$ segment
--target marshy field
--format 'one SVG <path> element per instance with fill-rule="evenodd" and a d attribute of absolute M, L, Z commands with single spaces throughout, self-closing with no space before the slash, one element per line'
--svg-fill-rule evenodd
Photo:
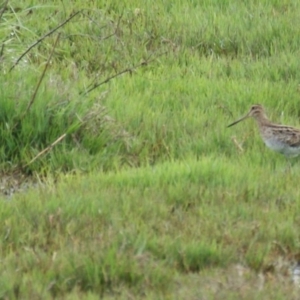
<path fill-rule="evenodd" d="M 299 299 L 300 277 L 295 275 L 300 258 L 300 158 L 289 159 L 268 149 L 263 143 L 253 119 L 230 128 L 226 126 L 246 113 L 252 104 L 263 104 L 271 121 L 300 127 L 300 2 L 296 0 L 231 1 L 215 0 L 119 1 L 115 0 L 87 1 L 80 0 L 52 1 L 7 0 L 0 3 L 0 235 L 0 299 L 189 299 Z"/>

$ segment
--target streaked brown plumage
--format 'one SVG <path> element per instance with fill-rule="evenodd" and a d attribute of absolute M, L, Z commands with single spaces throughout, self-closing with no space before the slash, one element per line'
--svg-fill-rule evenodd
<path fill-rule="evenodd" d="M 265 111 L 262 105 L 257 104 L 252 106 L 247 114 L 233 123 L 227 126 L 230 127 L 252 116 L 256 121 L 258 125 L 260 132 L 262 138 L 267 147 L 273 150 L 283 154 L 288 157 L 292 157 L 300 155 L 300 129 L 289 126 L 282 125 L 273 123 L 266 117 Z"/>

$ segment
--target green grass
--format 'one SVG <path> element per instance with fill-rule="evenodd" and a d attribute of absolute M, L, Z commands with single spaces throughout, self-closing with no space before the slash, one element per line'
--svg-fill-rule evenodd
<path fill-rule="evenodd" d="M 297 255 L 299 247 L 299 191 L 296 186 L 299 179 L 296 171 L 290 174 L 279 168 L 275 170 L 267 166 L 264 171 L 251 167 L 246 172 L 238 166 L 247 160 L 232 161 L 224 157 L 213 157 L 190 158 L 184 162 L 163 163 L 157 166 L 110 173 L 93 173 L 88 176 L 76 175 L 64 177 L 57 186 L 50 183 L 48 189 L 33 190 L 25 194 L 16 195 L 14 200 L 1 203 L 2 229 L 2 242 L 1 251 L 3 258 L 1 277 L 9 279 L 2 284 L 1 295 L 11 298 L 16 296 L 16 288 L 26 299 L 40 294 L 63 297 L 75 289 L 82 292 L 103 293 L 116 292 L 122 285 L 138 298 L 143 297 L 143 291 L 154 290 L 165 297 L 171 297 L 176 289 L 173 279 L 183 280 L 190 273 L 200 274 L 216 269 L 226 269 L 235 264 L 242 264 L 258 272 L 275 263 L 283 255 L 281 247 L 287 249 L 285 255 Z M 288 277 L 279 291 L 284 290 Z"/>
<path fill-rule="evenodd" d="M 254 122 L 250 120 L 231 128 L 225 127 L 246 112 L 253 103 L 264 104 L 271 119 L 277 122 L 299 126 L 299 54 L 300 38 L 298 34 L 300 6 L 297 1 L 179 1 L 147 1 L 143 4 L 135 0 L 122 4 L 118 1 L 50 1 L 37 5 L 27 0 L 8 3 L 1 18 L 0 39 L 2 45 L 0 85 L 1 106 L 0 111 L 0 188 L 4 191 L 7 178 L 15 179 L 16 173 L 30 175 L 43 182 L 41 188 L 33 188 L 8 198 L 3 195 L 0 204 L 0 252 L 1 268 L 0 299 L 100 299 L 285 299 L 297 299 L 297 291 L 291 280 L 289 269 L 299 257 L 299 159 L 292 160 L 292 168 L 288 171 L 286 158 L 267 149 L 260 139 Z M 10 72 L 11 67 L 28 47 L 76 11 L 81 12 L 54 33 L 32 48 Z M 60 38 L 48 65 L 46 65 L 59 31 Z M 138 65 L 139 67 L 110 80 L 112 76 Z M 106 80 L 104 84 L 87 93 L 92 87 Z M 52 143 L 65 134 L 65 138 L 51 147 Z M 40 155 L 49 146 L 49 151 Z"/>

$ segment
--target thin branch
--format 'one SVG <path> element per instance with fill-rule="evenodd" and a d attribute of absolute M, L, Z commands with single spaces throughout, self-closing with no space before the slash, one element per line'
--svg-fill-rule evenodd
<path fill-rule="evenodd" d="M 97 41 L 103 41 L 110 38 L 116 34 L 114 33 L 112 33 L 104 37 L 99 39 L 100 38 L 96 37 L 86 34 L 72 34 L 66 36 L 68 37 L 74 37 L 87 38 Z"/>
<path fill-rule="evenodd" d="M 147 65 L 152 62 L 156 60 L 159 57 L 167 53 L 167 51 L 166 51 L 153 58 L 154 59 L 150 59 L 150 57 L 142 62 L 130 68 L 128 68 L 124 69 L 117 73 L 111 76 L 106 78 L 106 79 L 99 83 L 96 83 L 90 88 L 84 92 L 80 92 L 80 95 L 86 95 L 92 91 L 100 86 L 121 75 L 125 73 L 132 72 L 136 69 L 143 66 Z"/>
<path fill-rule="evenodd" d="M 38 90 L 43 79 L 45 75 L 47 69 L 49 65 L 51 59 L 53 55 L 55 49 L 58 43 L 60 37 L 60 33 L 59 32 L 56 39 L 51 52 L 49 56 L 42 74 L 40 78 L 38 83 L 31 100 L 28 105 L 24 114 L 26 115 L 26 114 L 29 110 L 33 103 L 36 97 Z"/>
<path fill-rule="evenodd" d="M 117 32 L 119 28 L 121 20 L 123 16 L 123 12 L 119 17 L 117 23 L 117 25 L 113 33 L 110 34 L 102 38 L 100 38 L 100 41 L 106 40 L 107 39 L 115 35 L 116 35 Z M 81 13 L 85 16 L 92 22 L 96 24 L 97 26 L 98 24 L 91 18 L 90 17 L 90 16 L 84 13 Z M 108 26 L 106 25 L 103 26 L 99 28 L 100 30 Z"/>
<path fill-rule="evenodd" d="M 117 23 L 117 25 L 115 29 L 115 33 L 117 33 L 120 27 L 121 20 L 123 16 L 123 11 L 119 16 Z"/>
<path fill-rule="evenodd" d="M 2 17 L 6 9 L 8 4 L 8 0 L 6 0 L 6 1 L 0 11 L 0 19 L 2 19 Z"/>
<path fill-rule="evenodd" d="M 97 26 L 98 26 L 98 29 L 101 30 L 106 27 L 108 26 L 106 25 L 101 26 L 103 27 L 99 27 L 99 24 L 87 14 L 83 12 L 82 13 L 83 17 L 84 16 Z"/>
<path fill-rule="evenodd" d="M 103 38 L 100 39 L 100 41 L 103 41 L 110 38 L 116 34 L 115 32 L 113 33 L 108 35 Z"/>
<path fill-rule="evenodd" d="M 17 60 L 10 69 L 9 72 L 11 72 L 14 68 L 27 53 L 34 47 L 42 41 L 47 37 L 54 33 L 56 31 L 67 23 L 73 18 L 81 12 L 82 11 L 78 11 L 76 12 L 63 22 L 40 38 L 30 46 L 28 48 Z"/>
<path fill-rule="evenodd" d="M 48 152 L 57 144 L 64 139 L 67 135 L 65 132 L 64 134 L 60 136 L 60 137 L 47 147 L 36 155 L 31 161 L 24 166 L 25 167 L 29 166 L 31 164 L 39 158 L 39 157 Z"/>
<path fill-rule="evenodd" d="M 4 48 L 5 46 L 4 42 L 1 46 L 0 56 L 0 60 L 2 58 L 4 54 Z"/>
<path fill-rule="evenodd" d="M 20 123 L 23 120 L 26 115 L 34 102 L 38 91 L 42 81 L 45 75 L 47 69 L 49 65 L 51 59 L 53 55 L 55 49 L 58 43 L 60 35 L 60 33 L 59 32 L 56 39 L 51 52 L 49 56 L 42 74 L 41 75 L 35 90 L 29 103 L 25 111 L 21 116 L 13 128 L 15 128 L 19 122 Z"/>

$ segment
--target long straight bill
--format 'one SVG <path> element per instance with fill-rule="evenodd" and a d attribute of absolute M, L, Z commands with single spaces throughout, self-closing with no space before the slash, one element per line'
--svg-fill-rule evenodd
<path fill-rule="evenodd" d="M 249 117 L 248 113 L 247 115 L 239 119 L 227 126 L 228 127 L 230 127 L 248 118 Z"/>

